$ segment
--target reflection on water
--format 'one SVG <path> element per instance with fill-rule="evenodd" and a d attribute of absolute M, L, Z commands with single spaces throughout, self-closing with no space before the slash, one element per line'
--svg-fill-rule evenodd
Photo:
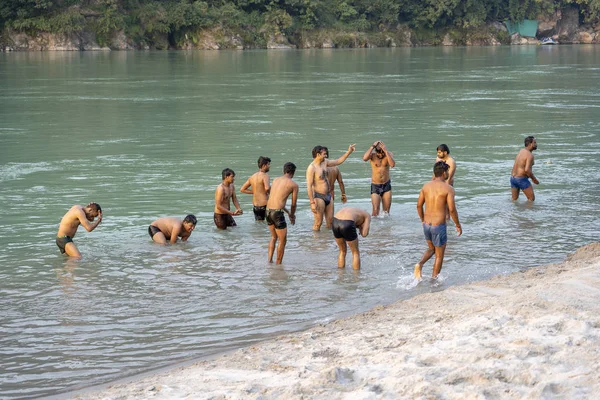
<path fill-rule="evenodd" d="M 600 50 L 589 46 L 561 46 L 551 49 L 520 45 L 516 47 L 296 51 L 202 52 L 26 53 L 0 54 L 0 304 L 0 391 L 5 398 L 33 397 L 69 390 L 251 343 L 269 337 L 415 295 L 563 259 L 566 254 L 598 237 L 598 157 L 600 122 L 598 107 Z M 391 171 L 394 200 L 390 217 L 373 219 L 370 236 L 360 239 L 362 270 L 337 269 L 337 247 L 329 232 L 313 232 L 303 170 L 310 162 L 312 146 L 328 145 L 333 158 L 342 155 L 349 143 L 357 142 L 357 150 L 341 168 L 350 206 L 371 210 L 369 188 L 370 166 L 359 158 L 374 140 L 384 140 L 395 155 L 398 166 Z M 267 264 L 268 229 L 253 219 L 250 196 L 238 196 L 246 213 L 236 218 L 238 228 L 220 233 L 212 223 L 214 191 L 224 167 L 235 169 L 239 183 L 255 171 L 259 155 L 272 157 L 271 177 L 279 176 L 284 163 L 291 160 L 299 167 L 295 178 L 301 187 L 297 224 L 290 227 L 283 266 Z M 447 142 L 457 162 L 456 187 L 458 208 L 464 232 L 458 239 L 451 226 L 443 271 L 436 282 L 429 279 L 433 259 L 425 266 L 423 282 L 414 282 L 413 267 L 426 247 L 415 207 L 420 186 L 429 179 L 438 144 Z M 90 234 L 81 229 L 75 240 L 84 257 L 79 261 L 64 260 L 53 242 L 59 220 L 72 204 L 98 201 L 105 211 L 102 225 Z M 508 174 L 525 135 L 537 136 L 535 175 L 540 179 L 535 203 L 511 202 Z M 197 215 L 199 224 L 188 242 L 165 248 L 152 244 L 146 226 L 161 216 L 184 216 L 190 213 Z"/>

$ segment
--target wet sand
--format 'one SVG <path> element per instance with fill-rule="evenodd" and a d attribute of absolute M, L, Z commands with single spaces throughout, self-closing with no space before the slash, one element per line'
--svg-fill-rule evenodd
<path fill-rule="evenodd" d="M 344 399 L 420 398 L 425 399 L 483 399 L 596 398 L 600 392 L 600 242 L 579 249 L 562 263 L 549 265 L 419 296 L 301 332 L 286 335 L 204 361 L 128 380 L 83 393 L 71 394 L 70 398 L 87 399 Z"/>

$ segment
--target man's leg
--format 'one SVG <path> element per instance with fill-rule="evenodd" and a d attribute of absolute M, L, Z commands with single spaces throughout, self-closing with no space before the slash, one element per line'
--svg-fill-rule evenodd
<path fill-rule="evenodd" d="M 384 193 L 381 198 L 382 202 L 383 210 L 384 212 L 389 214 L 391 208 L 392 198 L 392 194 L 391 190 L 389 191 Z"/>
<path fill-rule="evenodd" d="M 74 243 L 72 242 L 70 242 L 65 245 L 65 253 L 70 257 L 81 258 L 81 255 L 78 249 Z"/>
<path fill-rule="evenodd" d="M 276 230 L 274 225 L 268 225 L 269 231 L 270 229 L 271 237 L 269 242 L 268 253 L 268 262 L 271 263 L 273 262 L 273 257 L 277 240 L 277 235 Z"/>
<path fill-rule="evenodd" d="M 420 261 L 415 265 L 414 274 L 415 278 L 420 279 L 422 278 L 422 268 L 427 261 L 435 254 L 435 248 L 430 240 L 427 240 L 428 249 L 425 251 Z"/>
<path fill-rule="evenodd" d="M 338 268 L 345 268 L 345 259 L 347 252 L 347 248 L 346 241 L 342 238 L 335 238 L 335 240 L 339 248 L 338 263 Z"/>
<path fill-rule="evenodd" d="M 166 245 L 167 244 L 167 240 L 163 233 L 161 232 L 157 232 L 157 233 L 153 235 L 152 240 L 157 243 L 162 245 Z"/>
<path fill-rule="evenodd" d="M 325 207 L 325 203 L 322 199 L 314 197 L 316 212 L 314 216 L 314 221 L 313 230 L 315 231 L 319 231 L 321 227 L 324 215 Z"/>
<path fill-rule="evenodd" d="M 534 191 L 533 189 L 533 185 L 532 185 L 527 188 L 522 190 L 523 192 L 526 196 L 529 201 L 534 201 L 535 199 Z"/>
<path fill-rule="evenodd" d="M 325 211 L 326 227 L 331 230 L 333 220 L 334 212 L 334 204 L 333 197 L 329 205 L 325 206 Z"/>
<path fill-rule="evenodd" d="M 512 187 L 511 190 L 512 196 L 512 200 L 514 201 L 518 199 L 519 195 L 519 193 L 520 189 Z"/>
<path fill-rule="evenodd" d="M 443 245 L 438 247 L 437 245 L 435 248 L 435 254 L 436 258 L 435 259 L 434 268 L 432 274 L 432 278 L 436 278 L 441 271 L 442 267 L 446 244 Z"/>
<path fill-rule="evenodd" d="M 353 269 L 356 270 L 360 270 L 361 264 L 359 247 L 358 246 L 358 238 L 354 240 L 349 242 L 348 243 L 348 244 L 351 250 L 353 258 Z"/>
<path fill-rule="evenodd" d="M 277 259 L 276 264 L 282 264 L 282 260 L 284 256 L 285 248 L 287 240 L 287 227 L 283 229 L 276 229 L 277 239 L 278 237 L 279 243 L 279 244 L 277 248 Z"/>
<path fill-rule="evenodd" d="M 378 195 L 374 193 L 372 194 L 371 195 L 372 205 L 373 207 L 372 216 L 378 216 L 379 214 L 381 197 Z"/>

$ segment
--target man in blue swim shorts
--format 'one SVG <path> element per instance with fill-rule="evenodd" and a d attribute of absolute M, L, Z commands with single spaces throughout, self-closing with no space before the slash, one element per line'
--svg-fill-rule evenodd
<path fill-rule="evenodd" d="M 521 149 L 517 155 L 512 169 L 510 181 L 513 201 L 518 199 L 520 191 L 523 191 L 529 201 L 534 201 L 535 199 L 534 191 L 529 179 L 530 178 L 533 183 L 537 185 L 539 182 L 532 172 L 532 168 L 534 164 L 534 157 L 532 152 L 537 149 L 537 145 L 535 137 L 531 136 L 527 136 L 524 141 L 525 148 Z"/>
<path fill-rule="evenodd" d="M 453 187 L 447 183 L 448 170 L 449 168 L 445 162 L 441 161 L 434 165 L 434 176 L 433 180 L 425 184 L 421 189 L 417 205 L 417 210 L 423 226 L 424 235 L 428 246 L 421 259 L 415 266 L 414 272 L 415 278 L 422 279 L 422 266 L 435 254 L 435 260 L 432 274 L 432 278 L 436 278 L 439 274 L 442 268 L 447 239 L 446 214 L 446 208 L 448 208 L 450 215 L 456 226 L 458 236 L 462 235 L 462 230 L 459 220 L 455 204 L 455 195 Z"/>

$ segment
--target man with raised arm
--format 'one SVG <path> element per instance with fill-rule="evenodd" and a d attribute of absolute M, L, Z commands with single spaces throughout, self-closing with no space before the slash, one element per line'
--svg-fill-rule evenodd
<path fill-rule="evenodd" d="M 531 136 L 527 136 L 524 141 L 525 148 L 520 150 L 516 157 L 511 174 L 510 181 L 513 201 L 518 199 L 521 189 L 529 201 L 534 201 L 535 197 L 533 187 L 528 179 L 529 177 L 534 184 L 539 184 L 537 178 L 533 175 L 532 168 L 534 164 L 534 157 L 532 152 L 537 149 L 537 143 L 535 137 Z"/>
<path fill-rule="evenodd" d="M 270 169 L 271 159 L 267 157 L 260 156 L 258 159 L 258 165 L 259 171 L 253 174 L 241 187 L 240 192 L 253 195 L 253 211 L 256 221 L 264 221 L 266 216 L 266 206 L 268 199 L 270 187 L 270 178 L 268 174 Z"/>
<path fill-rule="evenodd" d="M 346 153 L 336 160 L 327 160 L 327 150 L 322 146 L 315 146 L 312 151 L 313 161 L 309 165 L 306 172 L 307 188 L 308 196 L 310 203 L 311 211 L 315 214 L 313 228 L 314 231 L 319 231 L 323 220 L 323 214 L 327 219 L 331 219 L 333 215 L 333 205 L 327 171 L 327 167 L 337 166 L 343 163 L 355 149 L 355 144 L 351 144 Z"/>
<path fill-rule="evenodd" d="M 334 203 L 335 197 L 335 182 L 337 181 L 340 189 L 341 195 L 341 200 L 344 205 L 347 201 L 347 198 L 345 190 L 345 187 L 340 169 L 336 166 L 327 168 L 328 181 L 333 205 L 332 206 L 331 218 L 329 219 L 326 218 L 326 226 L 329 230 L 332 224 L 333 216 L 335 212 L 335 207 Z M 327 158 L 329 158 L 329 153 L 327 148 L 325 147 L 327 154 Z"/>
<path fill-rule="evenodd" d="M 232 216 L 241 215 L 243 212 L 240 206 L 235 193 L 235 189 L 233 184 L 235 179 L 235 172 L 229 168 L 225 168 L 222 172 L 222 183 L 217 188 L 215 192 L 214 222 L 218 229 L 224 230 L 231 226 L 238 226 Z M 234 212 L 230 211 L 230 201 L 232 200 L 236 209 Z"/>
<path fill-rule="evenodd" d="M 292 202 L 289 214 L 290 223 L 294 226 L 296 217 L 295 214 L 297 205 L 298 191 L 298 184 L 292 180 L 295 173 L 296 168 L 295 164 L 288 162 L 283 166 L 283 175 L 275 179 L 272 184 L 267 206 L 266 220 L 271 234 L 268 251 L 268 262 L 272 263 L 276 245 L 278 240 L 276 264 L 281 264 L 284 254 L 287 238 L 287 225 L 285 219 L 284 212 L 286 212 L 285 206 L 290 193 L 292 196 Z"/>
<path fill-rule="evenodd" d="M 380 211 L 380 204 L 383 208 L 383 212 L 389 214 L 392 200 L 391 183 L 389 170 L 395 166 L 395 161 L 393 157 L 393 153 L 390 152 L 382 141 L 376 141 L 364 154 L 362 159 L 366 162 L 370 161 L 372 169 L 371 198 L 373 207 L 372 216 L 378 216 Z"/>
<path fill-rule="evenodd" d="M 89 232 L 93 231 L 102 221 L 102 210 L 99 204 L 92 202 L 86 206 L 78 205 L 72 206 L 69 211 L 65 214 L 61 220 L 57 234 L 56 243 L 62 254 L 66 254 L 71 257 L 81 258 L 81 254 L 72 239 L 75 235 L 80 224 Z M 97 221 L 93 221 L 97 216 Z"/>
<path fill-rule="evenodd" d="M 434 174 L 434 178 L 423 186 L 420 192 L 417 205 L 417 211 L 423 225 L 423 229 L 428 248 L 424 253 L 420 261 L 415 265 L 414 274 L 416 279 L 421 279 L 422 275 L 422 266 L 435 254 L 435 260 L 432 277 L 436 279 L 442 268 L 447 239 L 446 214 L 446 208 L 448 208 L 450 215 L 456 226 L 456 230 L 459 236 L 463 233 L 459 220 L 455 204 L 455 196 L 454 189 L 446 182 L 449 168 L 447 164 L 442 161 L 435 163 L 433 170 Z M 423 208 L 425 205 L 425 212 Z"/>
<path fill-rule="evenodd" d="M 368 212 L 357 208 L 347 207 L 338 211 L 333 219 L 332 229 L 334 237 L 339 248 L 338 263 L 338 268 L 345 268 L 345 260 L 347 252 L 347 246 L 348 244 L 352 252 L 353 260 L 352 264 L 354 270 L 359 270 L 361 266 L 360 253 L 358 243 L 358 239 L 357 228 L 362 236 L 366 237 L 369 233 L 371 217 Z"/>
<path fill-rule="evenodd" d="M 435 162 L 443 161 L 449 166 L 448 177 L 446 181 L 449 185 L 453 186 L 454 182 L 454 176 L 456 169 L 456 164 L 454 158 L 450 156 L 450 152 L 449 147 L 445 144 L 441 144 L 436 149 L 437 153 L 437 157 Z"/>
<path fill-rule="evenodd" d="M 168 217 L 160 218 L 151 223 L 148 229 L 148 232 L 153 241 L 162 245 L 169 243 L 173 244 L 176 243 L 178 237 L 180 237 L 182 241 L 187 241 L 194 229 L 197 223 L 197 218 L 191 214 L 186 216 L 183 220 L 173 217 Z"/>

